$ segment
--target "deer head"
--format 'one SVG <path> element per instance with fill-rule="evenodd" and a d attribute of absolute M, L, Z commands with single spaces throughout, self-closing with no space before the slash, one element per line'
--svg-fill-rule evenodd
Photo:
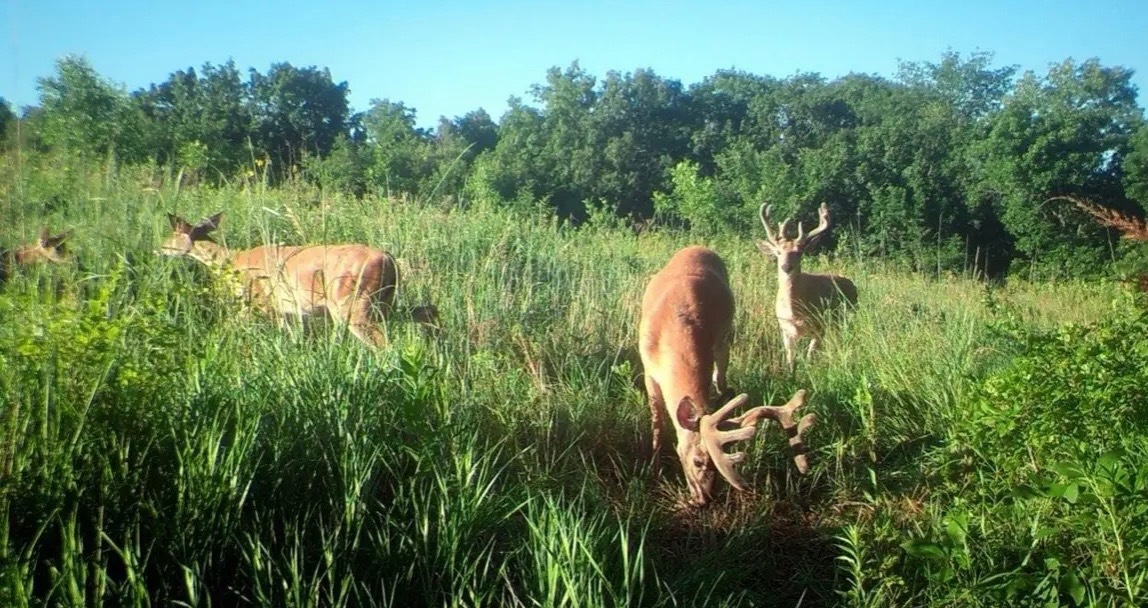
<path fill-rule="evenodd" d="M 763 203 L 759 210 L 759 215 L 767 235 L 767 241 L 757 241 L 757 246 L 763 253 L 776 257 L 778 261 L 780 271 L 784 274 L 800 274 L 801 256 L 808 247 L 816 242 L 830 228 L 830 217 L 827 205 L 823 202 L 819 207 L 819 225 L 806 235 L 800 220 L 797 225 L 797 236 L 793 239 L 788 238 L 786 233 L 790 219 L 788 218 L 779 224 L 777 234 L 771 228 L 771 205 Z"/>
<path fill-rule="evenodd" d="M 164 241 L 159 250 L 160 254 L 168 256 L 190 256 L 195 257 L 197 243 L 208 242 L 215 244 L 210 235 L 219 225 L 223 214 L 219 212 L 192 225 L 182 218 L 171 213 L 167 214 L 173 233 Z"/>
<path fill-rule="evenodd" d="M 808 414 L 795 424 L 793 413 L 804 404 L 805 391 L 800 389 L 785 406 L 758 406 L 734 418 L 728 418 L 733 411 L 746 403 L 749 398 L 746 394 L 739 395 L 711 414 L 700 413 L 696 405 L 687 397 L 682 399 L 677 408 L 678 423 L 688 432 L 696 433 L 696 440 L 679 443 L 679 454 L 691 496 L 691 504 L 703 507 L 711 498 L 716 471 L 739 491 L 750 491 L 747 483 L 734 467 L 745 459 L 744 452 L 726 453 L 724 449 L 727 444 L 751 439 L 755 435 L 758 421 L 764 418 L 776 420 L 787 434 L 799 472 L 805 474 L 808 470 L 802 434 L 816 421 L 816 414 Z"/>
<path fill-rule="evenodd" d="M 24 250 L 27 262 L 40 261 L 55 263 L 61 263 L 67 260 L 68 254 L 65 247 L 65 243 L 72 234 L 72 230 L 67 230 L 52 236 L 47 227 L 42 227 L 37 242 Z"/>

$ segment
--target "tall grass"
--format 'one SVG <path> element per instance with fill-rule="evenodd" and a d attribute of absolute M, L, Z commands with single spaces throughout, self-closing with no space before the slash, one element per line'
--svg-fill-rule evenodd
<path fill-rule="evenodd" d="M 590 606 L 998 605 L 1002 602 L 1077 601 L 1070 571 L 1096 604 L 1142 601 L 1144 559 L 1126 544 L 1144 532 L 1115 496 L 1095 509 L 1107 525 L 1089 527 L 1054 518 L 1056 496 L 1015 504 L 990 464 L 961 449 L 992 450 L 991 440 L 967 422 L 983 399 L 983 384 L 1026 350 L 1022 334 L 1129 314 L 1129 298 L 1113 285 L 1088 283 L 998 285 L 910 274 L 862 259 L 808 260 L 809 271 L 831 269 L 855 278 L 862 306 L 833 331 L 820 353 L 789 376 L 773 310 L 775 271 L 748 239 L 653 231 L 637 234 L 605 222 L 573 229 L 542 213 L 326 196 L 305 187 L 152 188 L 151 177 L 130 171 L 86 173 L 63 167 L 6 169 L 0 205 L 17 223 L 2 235 L 6 246 L 31 237 L 40 224 L 75 228 L 76 265 L 15 276 L 0 293 L 0 388 L 3 392 L 0 557 L 0 603 L 5 605 Z M 804 387 L 820 420 L 808 438 L 814 470 L 796 477 L 780 432 L 759 433 L 742 468 L 757 490 L 751 494 L 724 493 L 704 512 L 680 509 L 683 483 L 668 449 L 662 481 L 649 478 L 649 422 L 635 349 L 639 300 L 646 281 L 678 247 L 700 241 L 727 259 L 738 304 L 730 383 L 759 402 L 777 403 Z M 290 332 L 241 311 L 198 267 L 154 255 L 170 210 L 192 219 L 223 209 L 222 238 L 232 248 L 267 242 L 365 242 L 391 251 L 403 268 L 400 307 L 433 302 L 442 313 L 440 336 L 426 335 L 400 314 L 388 322 L 389 348 L 372 353 L 334 328 Z M 1062 554 L 1048 593 L 1027 565 L 1045 554 L 1020 545 L 1040 542 L 1041 524 L 1083 535 L 1076 556 Z M 1080 555 L 1112 560 L 1121 588 L 1076 574 Z"/>

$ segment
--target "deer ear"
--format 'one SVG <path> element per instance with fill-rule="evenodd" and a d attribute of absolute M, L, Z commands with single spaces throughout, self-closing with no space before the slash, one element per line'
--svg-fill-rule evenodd
<path fill-rule="evenodd" d="M 703 413 L 690 397 L 682 397 L 678 404 L 675 413 L 677 421 L 679 426 L 689 431 L 696 432 L 699 430 L 699 424 Z"/>
<path fill-rule="evenodd" d="M 777 252 L 773 246 L 773 245 L 766 241 L 760 240 L 756 240 L 755 242 L 758 249 L 764 254 L 768 256 L 777 256 Z"/>
<path fill-rule="evenodd" d="M 192 228 L 190 224 L 179 216 L 169 212 L 167 215 L 172 231 L 184 234 L 188 234 Z"/>
<path fill-rule="evenodd" d="M 200 221 L 199 225 L 210 225 L 210 229 L 213 230 L 217 228 L 221 225 L 221 221 L 224 213 L 220 211 L 203 220 Z"/>
<path fill-rule="evenodd" d="M 71 236 L 73 231 L 69 229 L 48 238 L 44 242 L 46 246 L 59 249 L 67 239 Z"/>
<path fill-rule="evenodd" d="M 41 228 L 38 237 L 39 245 L 44 248 L 50 247 L 51 236 L 49 230 L 46 226 Z"/>
<path fill-rule="evenodd" d="M 220 224 L 222 216 L 222 211 L 209 217 L 203 218 L 194 226 L 190 229 L 189 234 L 193 241 L 198 240 L 211 240 L 209 236 Z"/>

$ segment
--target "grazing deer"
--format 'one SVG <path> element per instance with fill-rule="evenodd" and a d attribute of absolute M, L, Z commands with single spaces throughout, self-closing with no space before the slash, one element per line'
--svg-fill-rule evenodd
<path fill-rule="evenodd" d="M 808 274 L 801 271 L 802 254 L 825 233 L 830 224 L 829 208 L 823 202 L 819 208 L 819 225 L 808 234 L 804 233 L 802 223 L 798 222 L 796 239 L 790 239 L 785 235 L 789 219 L 779 223 L 777 235 L 772 231 L 770 216 L 771 206 L 763 204 L 758 212 L 768 237 L 768 241 L 757 241 L 757 246 L 763 253 L 776 257 L 778 265 L 778 287 L 775 310 L 785 346 L 787 363 L 791 374 L 795 369 L 795 353 L 798 340 L 807 336 L 811 338 L 806 357 L 811 357 L 824 333 L 827 313 L 845 304 L 855 306 L 858 300 L 858 290 L 849 278 L 835 275 Z"/>
<path fill-rule="evenodd" d="M 162 244 L 160 253 L 169 256 L 189 256 L 235 280 L 237 293 L 268 314 L 301 318 L 328 315 L 338 322 L 345 323 L 358 339 L 372 347 L 385 346 L 386 338 L 373 322 L 372 312 L 375 308 L 384 318 L 389 314 L 394 300 L 398 277 L 395 261 L 389 254 L 362 244 L 296 246 L 270 245 L 234 252 L 214 242 L 209 235 L 220 225 L 221 212 L 192 225 L 182 218 L 168 213 L 173 234 Z"/>
<path fill-rule="evenodd" d="M 693 506 L 703 506 L 710 501 L 716 471 L 738 490 L 747 490 L 746 483 L 733 466 L 745 458 L 743 453 L 727 454 L 723 449 L 724 444 L 749 439 L 755 434 L 757 421 L 764 416 L 778 420 L 791 437 L 790 445 L 803 452 L 801 433 L 815 421 L 814 414 L 807 415 L 797 424 L 793 424 L 793 412 L 804 403 L 804 391 L 799 391 L 785 407 L 757 407 L 736 418 L 725 420 L 729 413 L 748 402 L 748 395 L 741 394 L 713 413 L 709 413 L 711 380 L 723 397 L 728 390 L 725 376 L 732 336 L 734 301 L 724 261 L 710 249 L 695 246 L 679 250 L 651 280 L 644 294 L 639 331 L 639 348 L 652 418 L 653 475 L 659 475 L 658 459 L 662 421 L 668 410 L 676 433 L 677 449 Z M 801 453 L 794 457 L 799 469 L 803 474 L 809 466 Z M 724 421 L 737 427 L 731 430 L 719 430 L 718 425 Z"/>
<path fill-rule="evenodd" d="M 36 242 L 11 250 L 0 250 L 0 283 L 2 283 L 16 267 L 25 267 L 46 263 L 57 264 L 65 262 L 69 257 L 64 245 L 66 240 L 71 237 L 72 231 L 68 230 L 52 236 L 47 228 L 43 227 Z"/>

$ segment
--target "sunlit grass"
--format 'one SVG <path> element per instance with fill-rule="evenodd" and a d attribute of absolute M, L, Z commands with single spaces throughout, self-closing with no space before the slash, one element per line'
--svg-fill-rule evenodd
<path fill-rule="evenodd" d="M 912 569 L 899 544 L 917 532 L 946 525 L 954 489 L 977 479 L 936 480 L 923 467 L 939 459 L 979 380 L 1008 361 L 1019 347 L 998 327 L 1047 328 L 1119 314 L 1128 303 L 1119 287 L 1103 283 L 1009 284 L 992 288 L 972 280 L 911 274 L 867 260 L 810 258 L 806 270 L 843 272 L 859 285 L 861 306 L 833 330 L 819 352 L 788 375 L 773 307 L 777 272 L 748 239 L 591 226 L 573 229 L 543 215 L 324 196 L 301 185 L 275 190 L 141 188 L 139 175 L 69 176 L 47 173 L 0 187 L 4 208 L 18 210 L 19 228 L 3 235 L 7 246 L 43 223 L 73 229 L 77 265 L 14 278 L 0 293 L 0 386 L 4 394 L 1 506 L 9 516 L 0 543 L 0 604 L 9 605 L 83 604 L 496 606 L 765 605 L 986 605 Z M 712 246 L 727 260 L 738 304 L 730 383 L 759 402 L 777 403 L 804 387 L 820 420 L 808 437 L 814 471 L 798 478 L 776 427 L 760 432 L 743 467 L 756 490 L 750 495 L 723 492 L 706 512 L 678 508 L 684 484 L 668 449 L 662 481 L 649 479 L 649 422 L 635 349 L 639 302 L 647 279 L 679 247 L 698 242 Z M 170 210 L 192 219 L 223 210 L 221 236 L 233 248 L 265 242 L 365 242 L 394 253 L 403 269 L 399 308 L 431 302 L 442 312 L 442 335 L 431 337 L 399 313 L 387 323 L 390 347 L 372 353 L 334 328 L 288 332 L 240 310 L 193 265 L 154 256 Z M 1025 511 L 985 528 L 984 573 L 1008 562 L 1007 532 L 1026 529 Z M 965 504 L 973 512 L 1001 514 L 996 507 Z"/>

